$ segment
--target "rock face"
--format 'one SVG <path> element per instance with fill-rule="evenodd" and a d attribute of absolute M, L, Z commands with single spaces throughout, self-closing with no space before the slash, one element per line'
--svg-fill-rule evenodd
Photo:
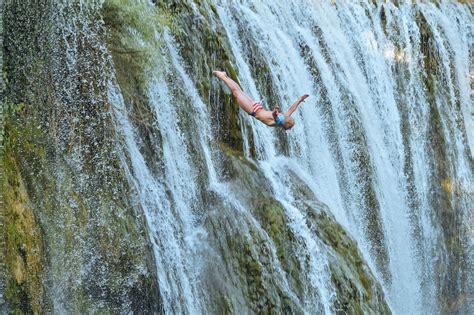
<path fill-rule="evenodd" d="M 221 254 L 227 268 L 218 273 L 225 276 L 220 279 L 212 279 L 211 288 L 217 287 L 212 296 L 216 299 L 216 313 L 228 312 L 238 313 L 243 309 L 255 313 L 300 313 L 307 307 L 300 302 L 309 294 L 304 264 L 306 259 L 299 250 L 302 241 L 291 228 L 291 219 L 285 212 L 285 208 L 275 197 L 273 189 L 263 173 L 250 162 L 239 152 L 224 146 L 220 156 L 226 172 L 224 177 L 239 199 L 248 207 L 248 213 L 239 213 L 238 209 L 229 209 L 224 206 L 206 216 L 206 222 L 212 243 L 217 242 L 214 247 L 221 250 Z M 321 248 L 328 257 L 326 268 L 328 269 L 335 296 L 331 308 L 334 312 L 347 314 L 366 313 L 390 314 L 390 310 L 386 304 L 382 288 L 364 261 L 354 241 L 335 220 L 325 205 L 318 201 L 306 184 L 296 174 L 289 172 L 290 184 L 297 197 L 296 205 L 303 213 L 306 226 L 315 239 L 320 240 Z M 231 283 L 238 283 L 238 294 L 224 286 L 228 278 Z M 287 280 L 288 291 L 282 290 L 279 282 Z M 319 313 L 324 312 L 324 306 L 320 305 L 312 311 Z M 296 296 L 291 296 L 288 292 L 294 292 Z M 315 299 L 321 298 L 315 295 Z"/>
<path fill-rule="evenodd" d="M 239 10 L 229 10 L 222 1 L 200 0 L 145 1 L 109 0 L 101 1 L 76 1 L 61 4 L 35 1 L 9 1 L 3 7 L 3 75 L 7 84 L 2 96 L 4 139 L 1 153 L 3 240 L 0 244 L 0 256 L 6 263 L 0 266 L 0 313 L 87 313 L 324 314 L 391 314 L 397 286 L 396 249 L 389 232 L 396 229 L 390 211 L 398 208 L 388 204 L 372 150 L 373 140 L 364 123 L 364 111 L 350 86 L 345 85 L 349 75 L 335 55 L 323 27 L 311 23 L 294 39 L 298 44 L 293 69 L 283 70 L 290 78 L 281 77 L 281 65 L 260 46 L 271 39 L 257 32 L 240 14 L 258 23 L 260 2 L 239 1 Z M 396 97 L 401 121 L 388 119 L 383 126 L 402 130 L 403 152 L 382 152 L 390 164 L 404 164 L 399 174 L 391 171 L 388 177 L 402 176 L 398 184 L 405 190 L 414 242 L 402 245 L 423 253 L 424 221 L 440 222 L 440 240 L 447 257 L 423 269 L 419 289 L 436 295 L 441 302 L 429 309 L 441 313 L 470 310 L 462 295 L 469 289 L 464 270 L 469 261 L 465 230 L 454 230 L 453 223 L 462 226 L 466 201 L 465 194 L 451 182 L 449 135 L 442 133 L 444 114 L 437 103 L 449 101 L 440 75 L 421 75 L 428 95 L 429 129 L 429 174 L 425 182 L 418 184 L 411 115 L 405 94 L 414 79 L 404 77 L 416 71 L 403 64 L 392 64 Z M 228 89 L 210 75 L 217 67 L 270 104 L 291 102 L 281 91 L 293 84 L 299 65 L 307 71 L 310 84 L 316 84 L 318 110 L 298 119 L 304 129 L 316 128 L 316 115 L 323 115 L 321 138 L 327 136 L 337 184 L 329 187 L 330 176 L 318 176 L 318 169 L 328 164 L 309 166 L 306 157 L 326 148 L 303 148 L 306 141 L 312 146 L 319 140 L 297 130 L 290 134 L 261 127 L 239 112 L 239 108 Z M 363 2 L 363 15 L 376 15 L 370 22 L 395 43 L 401 33 L 394 12 L 398 5 Z M 422 72 L 443 73 L 433 28 L 421 11 L 415 19 L 420 27 L 420 50 L 426 57 Z M 379 91 L 364 52 L 353 48 L 371 90 Z M 340 209 L 331 209 L 320 200 L 319 191 L 342 193 Z M 351 229 L 336 219 L 338 211 L 364 224 Z M 323 4 L 338 11 L 342 20 L 346 4 Z M 424 184 L 430 187 L 426 207 L 422 202 Z M 375 146 L 382 151 L 392 139 L 386 138 Z M 461 129 L 451 126 L 450 133 L 464 136 Z M 363 39 L 375 47 L 370 31 Z M 430 271 L 439 270 L 441 275 L 433 281 Z M 349 127 L 342 135 L 339 118 Z M 272 12 L 268 15 L 284 17 L 286 12 Z M 334 78 L 336 88 L 328 83 L 328 77 Z M 322 55 L 314 55 L 316 43 Z M 318 177 L 318 186 L 309 177 Z M 363 19 L 355 13 L 350 19 Z M 425 288 L 434 283 L 432 292 Z M 384 94 L 392 91 L 384 86 Z"/>
<path fill-rule="evenodd" d="M 35 2 L 11 2 L 4 7 L 4 76 L 8 83 L 3 103 L 8 111 L 5 117 L 5 139 L 2 163 L 5 177 L 2 186 L 5 216 L 5 252 L 8 276 L 6 280 L 6 309 L 14 313 L 82 312 L 151 312 L 159 310 L 160 302 L 153 257 L 148 248 L 146 232 L 140 216 L 140 208 L 133 205 L 128 185 L 120 171 L 120 162 L 115 147 L 114 127 L 111 123 L 104 80 L 110 69 L 105 53 L 100 17 L 92 7 L 83 11 L 76 5 L 53 7 Z"/>

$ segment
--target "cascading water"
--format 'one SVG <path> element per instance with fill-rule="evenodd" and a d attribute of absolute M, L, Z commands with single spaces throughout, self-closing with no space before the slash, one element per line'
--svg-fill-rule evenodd
<path fill-rule="evenodd" d="M 470 108 L 469 50 L 472 46 L 472 15 L 467 7 L 451 3 L 407 5 L 359 3 L 315 3 L 304 1 L 277 3 L 269 1 L 232 3 L 216 1 L 217 13 L 232 48 L 243 89 L 257 99 L 261 98 L 254 75 L 268 77 L 275 86 L 275 96 L 285 108 L 294 98 L 307 92 L 313 96 L 296 113 L 297 127 L 288 134 L 288 152 L 283 156 L 275 148 L 280 140 L 273 131 L 254 121 L 250 122 L 258 162 L 272 186 L 278 199 L 285 207 L 292 231 L 304 241 L 297 254 L 308 258 L 308 287 L 314 286 L 326 313 L 330 313 L 330 300 L 336 298 L 327 278 L 323 247 L 307 230 L 304 215 L 296 208 L 287 177 L 290 171 L 305 176 L 309 186 L 359 242 L 364 255 L 381 279 L 394 313 L 441 312 L 439 302 L 447 284 L 440 280 L 440 276 L 451 282 L 450 290 L 466 290 L 470 288 L 467 279 L 472 270 L 454 271 L 456 265 L 442 259 L 447 241 L 442 232 L 445 225 L 433 199 L 433 190 L 446 189 L 445 185 L 460 193 L 444 197 L 458 200 L 451 210 L 458 225 L 458 237 L 466 242 L 472 189 L 472 142 Z M 152 178 L 141 171 L 145 165 L 132 145 L 128 144 L 138 188 L 147 195 L 142 202 L 155 205 L 149 209 L 148 225 L 153 235 L 157 260 L 170 259 L 157 267 L 162 273 L 160 280 L 168 311 L 204 311 L 205 289 L 199 285 L 200 263 L 191 258 L 194 251 L 206 252 L 206 231 L 194 217 L 204 205 L 196 202 L 199 189 L 220 187 L 224 194 L 231 194 L 215 175 L 211 154 L 212 122 L 208 120 L 204 100 L 199 97 L 195 85 L 187 75 L 175 49 L 171 47 L 169 70 L 174 73 L 172 83 L 156 83 L 160 78 L 150 78 L 149 94 L 156 111 L 158 129 L 162 130 L 165 171 L 163 181 L 171 192 L 167 198 L 163 187 L 155 191 Z M 192 102 L 184 106 L 196 113 L 191 127 L 200 141 L 193 144 L 185 141 L 178 122 L 182 102 Z M 433 156 L 430 147 L 430 124 L 435 124 L 449 151 L 443 156 Z M 191 146 L 202 154 L 208 179 L 201 187 L 196 186 L 198 169 L 187 150 Z M 432 33 L 431 48 L 440 68 L 428 69 L 423 51 L 422 32 Z M 253 43 L 269 66 L 269 74 L 252 70 L 253 57 L 247 41 Z M 441 157 L 447 160 L 446 178 L 439 179 L 432 169 Z M 177 85 L 186 94 L 183 99 L 171 98 L 167 84 Z M 310 311 L 311 289 L 307 289 L 306 301 L 300 301 L 303 310 Z M 437 70 L 439 77 L 429 78 L 431 70 Z M 170 48 L 174 41 L 168 37 L 164 38 Z M 429 84 L 435 84 L 439 90 L 430 90 Z M 433 111 L 439 121 L 433 121 Z M 445 275 L 436 273 L 442 268 Z M 248 121 L 243 114 L 239 119 Z"/>
<path fill-rule="evenodd" d="M 157 275 L 136 262 L 137 274 L 155 278 L 163 312 L 173 314 L 245 313 L 323 313 L 468 314 L 473 312 L 473 258 L 474 132 L 472 103 L 474 26 L 473 4 L 449 1 L 430 3 L 378 3 L 374 1 L 323 1 L 219 0 L 162 2 L 107 0 L 95 3 L 89 11 L 103 14 L 109 51 L 100 46 L 102 68 L 109 66 L 111 75 L 103 79 L 111 114 L 120 166 L 115 166 L 130 185 L 130 195 L 123 196 L 132 206 L 144 228 L 154 259 Z M 297 125 L 289 132 L 269 128 L 238 109 L 227 88 L 210 74 L 213 69 L 225 69 L 253 99 L 263 100 L 268 109 L 279 103 L 284 111 L 300 94 L 311 94 L 294 115 Z M 58 301 L 51 302 L 53 311 L 67 309 L 67 293 Z M 85 304 L 69 309 L 82 311 L 106 309 L 107 301 L 89 308 Z M 66 284 L 52 280 L 47 285 L 59 290 Z M 128 312 L 139 304 L 130 303 L 119 310 Z M 72 52 L 67 61 L 74 65 L 77 51 Z M 62 265 L 54 258 L 49 258 L 53 266 Z M 124 279 L 134 283 L 138 275 Z M 95 33 L 92 42 L 103 39 Z M 89 5 L 81 2 L 78 12 Z M 41 218 L 42 225 L 54 224 Z M 92 13 L 83 19 L 98 18 Z M 58 58 L 55 67 L 62 68 Z M 67 95 L 71 86 L 64 86 Z M 97 291 L 83 290 L 90 295 Z M 84 285 L 78 280 L 75 287 Z"/>
<path fill-rule="evenodd" d="M 293 229 L 304 239 L 312 254 L 318 255 L 318 244 L 304 232 L 305 226 L 300 212 L 292 206 L 293 199 L 282 174 L 286 168 L 306 175 L 317 196 L 329 206 L 337 217 L 359 241 L 366 257 L 383 280 L 393 310 L 398 313 L 437 311 L 440 288 L 435 271 L 441 255 L 437 252 L 444 242 L 440 230 L 443 224 L 432 218 L 437 210 L 429 199 L 430 191 L 440 185 L 431 175 L 430 148 L 426 140 L 428 125 L 434 123 L 427 115 L 430 110 L 440 111 L 441 128 L 446 128 L 448 147 L 454 149 L 453 156 L 444 156 L 457 166 L 447 173 L 454 189 L 466 190 L 461 196 L 459 225 L 468 222 L 469 189 L 472 185 L 471 149 L 467 142 L 473 138 L 463 126 L 469 123 L 469 98 L 469 41 L 473 38 L 469 26 L 472 16 L 464 7 L 445 3 L 439 8 L 431 4 L 396 7 L 390 4 L 374 7 L 368 3 L 311 4 L 303 1 L 281 4 L 248 1 L 243 3 L 216 2 L 217 11 L 233 49 L 244 90 L 256 98 L 260 97 L 252 75 L 270 76 L 276 87 L 276 96 L 284 104 L 307 91 L 314 96 L 297 113 L 299 126 L 288 135 L 289 144 L 288 157 L 279 156 L 274 149 L 279 138 L 263 126 L 251 123 L 261 166 L 270 180 L 280 201 L 284 204 Z M 418 15 L 424 16 L 435 40 L 446 81 L 448 95 L 439 94 L 431 105 L 425 82 L 421 47 Z M 270 66 L 270 73 L 251 73 L 252 56 L 246 50 L 241 38 L 251 38 Z M 321 267 L 309 280 L 319 288 L 323 303 L 328 304 L 331 294 L 324 279 L 325 269 Z M 176 168 L 172 177 L 184 178 L 180 185 L 187 190 L 196 191 L 193 182 Z M 195 123 L 201 133 L 210 130 L 209 121 L 203 117 Z M 184 86 L 194 104 L 202 104 L 188 83 Z M 184 155 L 179 153 L 180 159 L 174 164 L 189 165 Z M 447 23 L 450 15 L 460 16 L 454 24 Z M 161 102 L 163 107 L 178 103 L 168 99 Z M 164 135 L 164 142 L 177 143 L 174 138 Z M 182 76 L 183 71 L 175 58 L 174 66 Z M 458 279 L 466 285 L 467 271 Z M 311 267 L 316 268 L 318 259 L 312 258 Z M 163 110 L 161 121 L 168 121 Z M 459 231 L 466 233 L 466 227 L 460 226 Z M 165 132 L 168 127 L 159 125 Z M 184 208 L 191 208 L 190 202 Z"/>

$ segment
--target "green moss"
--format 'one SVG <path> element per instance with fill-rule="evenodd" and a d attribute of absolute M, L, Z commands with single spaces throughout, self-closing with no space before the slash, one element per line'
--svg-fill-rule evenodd
<path fill-rule="evenodd" d="M 23 155 L 34 156 L 39 159 L 44 158 L 44 150 L 39 144 L 29 140 L 31 136 L 37 133 L 34 129 L 21 127 L 8 120 L 5 126 L 5 148 L 0 162 L 4 175 L 1 190 L 4 200 L 6 234 L 5 238 L 6 248 L 5 262 L 9 274 L 6 297 L 14 312 L 38 314 L 42 312 L 43 294 L 42 278 L 44 269 L 42 260 L 43 244 L 41 230 L 35 215 L 15 157 L 15 152 L 20 148 L 16 146 L 21 146 Z M 24 106 L 19 105 L 15 110 Z"/>
<path fill-rule="evenodd" d="M 280 297 L 284 296 L 283 291 L 275 296 L 275 287 L 272 286 L 270 276 L 268 273 L 271 268 L 268 266 L 269 258 L 269 250 L 266 246 L 265 242 L 253 226 L 249 226 L 248 233 L 237 232 L 226 235 L 226 249 L 231 256 L 227 257 L 229 264 L 237 274 L 241 283 L 240 287 L 243 291 L 246 300 L 246 304 L 253 312 L 260 313 L 270 313 L 275 311 L 276 304 L 282 308 Z"/>
<path fill-rule="evenodd" d="M 150 7 L 145 1 L 113 0 L 106 0 L 102 7 L 102 14 L 108 33 L 108 46 L 114 58 L 114 64 L 119 67 L 117 71 L 123 70 L 122 77 L 128 77 L 128 80 L 122 82 L 121 86 L 125 94 L 132 93 L 134 89 L 123 83 L 128 82 L 138 85 L 140 91 L 144 91 L 145 82 L 150 72 L 156 68 L 151 66 L 152 64 L 161 61 L 156 54 L 160 47 L 161 41 L 159 40 L 161 32 L 163 26 L 168 24 L 166 15 Z M 120 65 L 126 65 L 127 69 L 121 69 Z"/>
<path fill-rule="evenodd" d="M 336 290 L 337 299 L 334 300 L 334 308 L 338 314 L 355 314 L 378 313 L 389 314 L 390 310 L 384 299 L 384 295 L 381 286 L 377 283 L 375 278 L 364 261 L 355 241 L 351 239 L 346 232 L 324 208 L 316 210 L 312 205 L 306 204 L 305 206 L 312 229 L 317 236 L 327 245 L 330 250 L 330 261 L 329 265 L 331 273 L 331 280 Z"/>
<path fill-rule="evenodd" d="M 278 257 L 282 265 L 283 270 L 288 274 L 290 282 L 298 294 L 303 294 L 303 284 L 300 277 L 300 265 L 293 248 L 295 248 L 294 244 L 295 238 L 289 227 L 289 223 L 286 217 L 285 212 L 281 204 L 272 198 L 260 198 L 254 201 L 255 206 L 253 210 L 264 228 L 273 241 L 276 248 Z"/>
<path fill-rule="evenodd" d="M 222 160 L 224 164 L 229 167 L 225 168 L 226 173 L 230 174 L 232 178 L 238 177 L 240 175 L 244 174 L 248 174 L 248 168 L 252 171 L 258 171 L 257 166 L 252 162 L 246 159 L 243 152 L 234 148 L 230 146 L 225 143 L 218 143 L 219 147 L 222 151 L 224 155 L 222 156 Z M 238 162 L 234 160 L 237 158 Z M 234 161 L 237 163 L 232 163 Z"/>
<path fill-rule="evenodd" d="M 116 149 L 116 136 L 109 109 L 106 81 L 110 71 L 101 41 L 101 23 L 97 23 L 98 15 L 90 15 L 90 8 L 86 5 L 79 8 L 73 4 L 61 6 L 61 13 L 47 11 L 45 7 L 26 2 L 10 2 L 6 14 L 13 18 L 5 19 L 5 45 L 10 53 L 6 61 L 9 85 L 6 97 L 16 103 L 25 102 L 11 107 L 6 125 L 5 142 L 9 152 L 4 163 L 10 163 L 16 171 L 9 175 L 7 185 L 23 188 L 6 190 L 11 192 L 11 203 L 26 215 L 17 215 L 12 210 L 8 221 L 12 226 L 7 229 L 10 244 L 8 265 L 13 282 L 11 291 L 24 306 L 25 312 L 35 312 L 35 304 L 43 293 L 41 305 L 43 312 L 50 310 L 52 299 L 72 312 L 88 313 L 100 307 L 118 313 L 127 310 L 138 312 L 158 312 L 160 301 L 153 260 L 147 246 L 148 239 L 140 213 L 136 213 L 129 199 L 130 193 Z M 114 39 L 129 49 L 141 44 L 128 34 Z M 149 49 L 137 53 L 145 59 L 130 58 L 137 69 L 145 68 Z M 75 55 L 65 55 L 65 45 L 76 45 Z M 132 17 L 113 11 L 118 7 L 108 6 L 123 22 Z M 42 252 L 29 245 L 29 239 L 48 249 Z M 78 61 L 74 70 L 66 66 L 68 58 Z M 63 15 L 75 16 L 74 22 L 60 20 Z M 43 264 L 30 261 L 31 251 Z M 143 38 L 150 39 L 151 33 L 146 28 Z M 54 287 L 62 287 L 61 291 L 52 296 Z M 74 43 L 70 42 L 71 38 L 65 29 L 74 34 Z M 141 16 L 129 23 L 140 23 Z M 32 287 L 39 283 L 39 290 Z M 141 280 L 145 274 L 148 280 Z"/>

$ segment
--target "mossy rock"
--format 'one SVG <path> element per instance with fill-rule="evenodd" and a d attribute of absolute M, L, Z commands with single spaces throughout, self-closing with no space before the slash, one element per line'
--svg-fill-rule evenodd
<path fill-rule="evenodd" d="M 239 108 L 238 104 L 218 80 L 212 76 L 212 70 L 217 69 L 225 70 L 231 78 L 238 82 L 238 72 L 234 65 L 234 59 L 222 25 L 212 4 L 207 1 L 201 1 L 196 11 L 188 1 L 177 1 L 170 3 L 161 1 L 156 4 L 160 10 L 168 12 L 167 15 L 171 17 L 170 29 L 174 38 L 178 42 L 179 52 L 185 64 L 186 70 L 194 82 L 198 82 L 197 87 L 200 97 L 209 106 L 210 118 L 216 128 L 215 133 L 217 140 L 226 144 L 236 150 L 243 151 L 243 144 L 241 130 L 239 123 Z M 192 32 L 193 36 L 189 36 Z"/>
<path fill-rule="evenodd" d="M 6 298 L 12 312 L 41 314 L 43 310 L 44 293 L 42 284 L 44 269 L 42 232 L 34 213 L 30 200 L 16 162 L 8 145 L 1 161 L 4 182 L 1 183 L 1 193 L 4 199 L 5 223 L 5 242 L 6 246 L 5 261 L 9 274 L 6 292 Z"/>
<path fill-rule="evenodd" d="M 431 27 L 422 11 L 417 11 L 416 21 L 420 31 L 420 49 L 423 56 L 423 74 L 422 78 L 425 89 L 425 96 L 428 103 L 428 118 L 426 138 L 426 149 L 430 173 L 428 174 L 430 183 L 436 183 L 429 190 L 428 199 L 433 211 L 432 218 L 433 222 L 439 222 L 440 235 L 438 240 L 449 254 L 436 257 L 435 269 L 438 275 L 435 281 L 439 291 L 440 309 L 442 313 L 452 313 L 460 310 L 470 303 L 462 303 L 467 284 L 465 279 L 469 278 L 466 272 L 468 268 L 469 254 L 465 246 L 461 245 L 469 243 L 469 233 L 462 210 L 461 199 L 453 193 L 452 186 L 448 184 L 458 176 L 454 167 L 458 158 L 454 156 L 449 144 L 452 140 L 453 133 L 448 122 L 451 118 L 447 115 L 445 107 L 450 107 L 453 102 L 449 88 L 445 83 L 447 80 L 443 57 L 437 46 L 437 40 Z M 458 112 L 461 118 L 459 99 L 451 110 Z M 454 55 L 451 47 L 446 46 L 450 56 Z M 454 154 L 465 154 L 466 158 L 472 162 L 468 152 Z M 456 63 L 452 59 L 447 62 Z"/>
<path fill-rule="evenodd" d="M 213 294 L 213 299 L 226 302 L 216 302 L 220 305 L 219 314 L 225 309 L 225 314 L 231 314 L 245 312 L 269 314 L 275 314 L 282 310 L 298 310 L 298 307 L 281 287 L 275 284 L 276 279 L 282 275 L 277 274 L 272 263 L 272 255 L 266 238 L 245 215 L 239 214 L 238 210 L 224 206 L 218 210 L 208 215 L 206 222 L 207 229 L 217 236 L 211 236 L 211 244 L 219 249 L 219 254 L 226 269 L 219 271 L 220 277 L 213 280 L 209 288 L 214 291 L 213 287 L 221 288 Z M 215 281 L 227 281 L 222 284 L 216 284 Z"/>
<path fill-rule="evenodd" d="M 7 267 L 10 272 L 9 299 L 11 306 L 27 313 L 36 312 L 48 313 L 55 309 L 63 309 L 73 313 L 83 313 L 104 310 L 111 312 L 159 312 L 161 307 L 154 260 L 148 245 L 148 237 L 140 207 L 133 205 L 129 197 L 132 193 L 125 176 L 117 147 L 117 137 L 107 98 L 107 85 L 104 79 L 112 72 L 103 41 L 104 32 L 97 9 L 93 4 L 80 7 L 71 3 L 63 3 L 53 8 L 46 3 L 26 2 L 10 2 L 5 6 L 4 45 L 8 53 L 4 61 L 6 79 L 8 83 L 4 101 L 10 104 L 6 119 L 5 144 L 8 153 L 2 161 L 11 171 L 8 176 L 6 190 L 12 194 L 9 202 L 12 215 L 8 217 L 10 256 Z M 66 46 L 77 48 L 74 56 L 68 56 Z M 68 66 L 69 57 L 77 61 L 75 69 Z M 61 20 L 65 16 L 75 16 L 76 20 Z M 27 227 L 32 234 L 24 232 Z"/>
<path fill-rule="evenodd" d="M 337 313 L 380 313 L 389 314 L 390 310 L 386 302 L 382 288 L 362 257 L 356 243 L 347 233 L 342 226 L 338 224 L 325 205 L 317 200 L 310 188 L 294 173 L 290 171 L 290 177 L 289 186 L 296 198 L 295 206 L 305 213 L 308 226 L 316 238 L 320 239 L 327 247 L 331 281 L 336 291 L 336 297 L 332 306 Z M 222 158 L 228 176 L 224 176 L 240 201 L 247 202 L 247 207 L 275 246 L 277 258 L 293 291 L 302 299 L 304 294 L 302 273 L 303 269 L 296 257 L 297 239 L 289 227 L 289 222 L 283 206 L 273 197 L 273 193 L 265 177 L 258 168 L 238 151 L 222 145 Z M 220 229 L 224 234 L 230 233 L 230 237 L 226 238 L 227 243 L 220 248 L 231 248 L 240 253 L 239 258 L 227 252 L 226 262 L 230 264 L 235 272 L 250 277 L 251 283 L 245 285 L 258 286 L 263 281 L 264 287 L 268 287 L 267 280 L 262 280 L 261 270 L 267 268 L 262 262 L 269 261 L 269 257 L 256 256 L 255 252 L 268 253 L 268 249 L 261 248 L 265 243 L 252 222 L 240 224 L 247 227 L 250 237 L 238 234 L 237 228 L 231 233 L 219 223 L 220 219 L 214 218 L 215 223 L 213 229 Z M 278 312 L 283 307 L 292 312 L 298 313 L 298 306 L 293 302 L 284 306 L 284 297 L 273 302 Z M 284 167 L 279 172 L 287 172 Z M 251 300 L 254 306 L 257 300 Z M 233 265 L 236 259 L 239 264 Z M 272 297 L 270 293 L 267 298 Z"/>

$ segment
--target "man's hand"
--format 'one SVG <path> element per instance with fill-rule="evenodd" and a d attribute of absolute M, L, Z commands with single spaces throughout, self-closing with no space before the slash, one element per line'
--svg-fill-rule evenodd
<path fill-rule="evenodd" d="M 275 120 L 276 120 L 276 118 L 280 112 L 280 108 L 277 104 L 277 106 L 275 106 L 272 112 L 272 115 Z"/>
<path fill-rule="evenodd" d="M 302 101 L 303 103 L 305 99 L 309 97 L 309 95 L 307 94 L 303 94 L 305 95 L 300 96 L 298 100 L 301 104 Z"/>

